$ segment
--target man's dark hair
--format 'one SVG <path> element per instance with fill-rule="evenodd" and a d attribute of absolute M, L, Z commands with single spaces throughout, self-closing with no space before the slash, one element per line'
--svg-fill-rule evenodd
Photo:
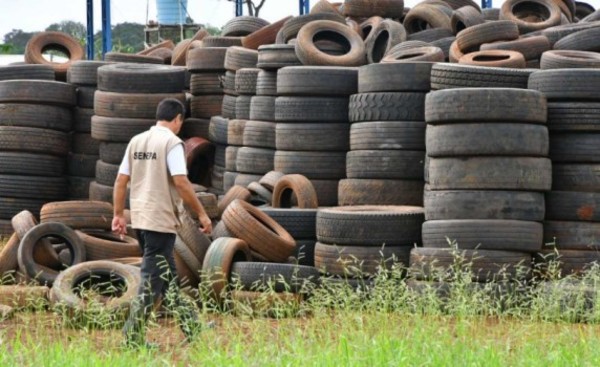
<path fill-rule="evenodd" d="M 185 107 L 182 102 L 174 98 L 168 98 L 161 101 L 158 105 L 156 113 L 156 117 L 157 121 L 171 121 L 177 117 L 180 113 L 185 118 Z"/>

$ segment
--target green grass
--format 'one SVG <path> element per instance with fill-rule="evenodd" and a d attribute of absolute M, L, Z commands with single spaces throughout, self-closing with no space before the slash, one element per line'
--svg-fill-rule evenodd
<path fill-rule="evenodd" d="M 198 290 L 201 319 L 217 321 L 217 328 L 203 332 L 195 343 L 186 343 L 173 318 L 151 320 L 148 339 L 160 345 L 159 351 L 121 349 L 121 320 L 103 312 L 102 308 L 92 307 L 75 314 L 57 308 L 49 309 L 40 300 L 32 300 L 32 308 L 17 313 L 13 319 L 0 321 L 0 366 L 277 366 L 582 366 L 600 366 L 600 267 L 594 266 L 580 278 L 569 277 L 556 283 L 543 282 L 560 276 L 555 262 L 536 272 L 533 280 L 501 281 L 484 285 L 472 283 L 469 267 L 457 251 L 456 262 L 450 269 L 439 269 L 433 280 L 450 282 L 443 292 L 436 286 L 414 289 L 404 279 L 407 270 L 399 268 L 381 272 L 368 286 L 356 290 L 343 283 L 328 283 L 310 291 L 311 297 L 301 304 L 278 304 L 263 312 L 240 302 L 229 301 L 225 308 L 215 305 L 208 296 L 209 283 L 203 283 Z M 269 303 L 269 289 L 265 289 L 265 303 Z"/>
<path fill-rule="evenodd" d="M 530 366 L 592 366 L 600 364 L 600 326 L 580 325 L 491 318 L 478 318 L 434 317 L 396 313 L 359 313 L 346 311 L 306 318 L 277 320 L 265 319 L 242 319 L 231 316 L 218 318 L 218 328 L 203 333 L 199 340 L 190 345 L 183 343 L 178 329 L 170 322 L 151 328 L 149 338 L 162 343 L 160 351 L 124 351 L 119 349 L 120 335 L 118 331 L 77 331 L 52 327 L 53 319 L 45 314 L 21 314 L 17 319 L 2 325 L 0 355 L 0 366 L 252 366 Z"/>

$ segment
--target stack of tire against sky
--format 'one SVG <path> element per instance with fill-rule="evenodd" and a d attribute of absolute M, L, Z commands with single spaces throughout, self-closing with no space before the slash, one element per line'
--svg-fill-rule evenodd
<path fill-rule="evenodd" d="M 94 113 L 94 95 L 97 88 L 97 68 L 109 64 L 109 62 L 97 61 L 77 61 L 72 64 L 67 73 L 67 81 L 77 87 L 77 105 L 73 111 L 73 132 L 71 136 L 71 150 L 68 157 L 67 170 L 69 184 L 68 197 L 72 200 L 83 200 L 89 198 L 89 185 L 95 179 L 96 163 L 100 158 L 100 150 L 103 150 L 104 161 L 111 163 L 117 158 L 109 158 L 113 143 L 107 142 L 101 143 L 91 137 L 91 120 Z"/>
<path fill-rule="evenodd" d="M 94 104 L 95 114 L 92 118 L 91 134 L 93 138 L 104 143 L 117 143 L 104 145 L 102 158 L 96 163 L 96 180 L 90 184 L 89 199 L 94 200 L 112 202 L 112 195 L 113 187 L 126 146 L 130 139 L 137 134 L 147 130 L 156 123 L 156 107 L 163 98 L 176 98 L 185 104 L 184 84 L 185 68 L 160 65 L 123 63 L 103 66 L 98 69 L 98 89 L 95 94 Z"/>
<path fill-rule="evenodd" d="M 532 74 L 529 80 L 529 87 L 545 94 L 548 99 L 548 125 L 550 132 L 550 155 L 553 165 L 552 191 L 546 195 L 546 221 L 544 225 L 544 241 L 547 245 L 537 260 L 541 262 L 556 260 L 562 275 L 577 274 L 590 267 L 592 263 L 600 261 L 598 250 L 600 229 L 597 210 L 599 201 L 600 183 L 598 133 L 599 92 L 600 71 L 589 69 L 555 69 L 539 71 Z"/>

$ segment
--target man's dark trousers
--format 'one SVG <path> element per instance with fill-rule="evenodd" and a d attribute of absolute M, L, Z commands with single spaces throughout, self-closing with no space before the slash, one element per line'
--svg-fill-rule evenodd
<path fill-rule="evenodd" d="M 179 288 L 174 258 L 174 247 L 176 235 L 172 233 L 164 233 L 146 230 L 137 230 L 138 240 L 143 253 L 141 269 L 141 282 L 136 300 L 132 304 L 128 319 L 125 324 L 123 331 L 128 342 L 139 343 L 145 343 L 145 324 L 156 300 L 161 297 L 168 308 L 173 309 L 183 332 L 187 339 L 191 340 L 199 330 L 199 326 L 196 312 L 191 305 L 186 305 L 179 295 Z M 169 287 L 173 287 L 168 295 Z"/>

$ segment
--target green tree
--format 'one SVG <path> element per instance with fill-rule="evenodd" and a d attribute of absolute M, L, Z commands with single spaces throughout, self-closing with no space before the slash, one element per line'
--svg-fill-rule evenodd
<path fill-rule="evenodd" d="M 13 45 L 9 44 L 0 44 L 0 54 L 13 54 Z"/>
<path fill-rule="evenodd" d="M 81 42 L 83 44 L 85 44 L 86 37 L 87 33 L 86 26 L 79 22 L 71 21 L 67 20 L 52 24 L 46 28 L 46 31 L 53 31 L 62 32 L 70 35 Z"/>
<path fill-rule="evenodd" d="M 13 54 L 24 54 L 26 44 L 29 40 L 36 32 L 25 32 L 20 29 L 13 29 L 12 31 L 4 35 L 4 44 L 11 45 L 12 49 L 9 51 Z"/>

